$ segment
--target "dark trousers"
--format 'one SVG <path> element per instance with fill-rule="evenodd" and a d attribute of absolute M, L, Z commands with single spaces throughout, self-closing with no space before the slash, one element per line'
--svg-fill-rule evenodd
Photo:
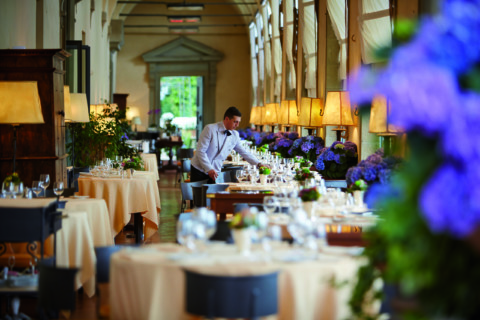
<path fill-rule="evenodd" d="M 190 180 L 191 182 L 202 181 L 208 179 L 207 184 L 215 184 L 215 181 L 209 177 L 209 175 L 199 170 L 193 166 L 191 166 L 191 171 Z"/>

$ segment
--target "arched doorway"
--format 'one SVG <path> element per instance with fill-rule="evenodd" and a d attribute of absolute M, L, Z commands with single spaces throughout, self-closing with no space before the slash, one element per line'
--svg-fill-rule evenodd
<path fill-rule="evenodd" d="M 180 37 L 144 54 L 142 57 L 149 67 L 150 111 L 160 107 L 161 78 L 171 76 L 200 76 L 202 80 L 201 92 L 198 93 L 197 118 L 197 137 L 199 136 L 204 124 L 212 123 L 214 120 L 215 109 L 216 67 L 217 63 L 222 60 L 223 54 L 199 42 L 184 37 Z M 149 121 L 158 124 L 159 120 L 160 114 L 156 113 L 151 113 Z"/>

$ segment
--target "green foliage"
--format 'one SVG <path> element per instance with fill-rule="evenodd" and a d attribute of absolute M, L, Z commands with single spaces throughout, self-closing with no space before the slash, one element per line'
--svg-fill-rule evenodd
<path fill-rule="evenodd" d="M 268 175 L 271 173 L 271 169 L 265 166 L 260 166 L 259 169 L 259 174 Z"/>
<path fill-rule="evenodd" d="M 122 167 L 125 169 L 133 169 L 141 171 L 144 171 L 144 163 L 140 156 L 134 156 L 133 157 L 126 159 L 124 159 L 122 163 Z"/>
<path fill-rule="evenodd" d="M 90 122 L 86 123 L 74 123 L 69 126 L 70 135 L 74 135 L 74 142 L 67 143 L 67 149 L 70 155 L 72 155 L 74 146 L 75 156 L 75 167 L 83 167 L 93 165 L 96 160 L 100 160 L 104 158 L 112 158 L 116 156 L 122 156 L 127 157 L 132 154 L 125 142 L 122 136 L 130 132 L 130 126 L 125 118 L 125 111 L 114 110 L 107 104 L 108 107 L 103 110 L 103 113 L 99 114 L 90 113 Z"/>
<path fill-rule="evenodd" d="M 314 176 L 312 172 L 311 172 L 309 168 L 300 168 L 302 169 L 297 169 L 294 178 L 294 180 L 302 182 L 306 180 L 307 179 L 314 178 Z"/>
<path fill-rule="evenodd" d="M 458 319 L 478 319 L 478 283 L 480 283 L 480 257 L 466 240 L 454 238 L 446 234 L 431 232 L 421 214 L 418 207 L 418 198 L 423 185 L 440 162 L 435 142 L 414 134 L 409 135 L 410 157 L 394 180 L 397 196 L 391 196 L 383 202 L 382 220 L 378 222 L 378 226 L 364 234 L 369 244 L 364 253 L 369 263 L 358 271 L 358 281 L 350 301 L 350 306 L 357 317 L 361 319 L 371 319 L 363 311 L 362 305 L 368 301 L 368 294 L 375 279 L 380 278 L 386 283 L 397 285 L 403 297 L 414 297 L 419 304 L 418 308 L 409 311 L 412 319 L 430 319 L 436 315 L 460 317 Z"/>
<path fill-rule="evenodd" d="M 168 93 L 161 97 L 162 113 L 170 112 L 177 117 L 181 116 L 184 117 L 196 117 L 196 108 L 192 108 L 191 106 L 196 106 L 197 102 L 197 76 L 191 76 L 187 77 L 162 77 L 161 82 L 162 88 L 167 88 Z"/>

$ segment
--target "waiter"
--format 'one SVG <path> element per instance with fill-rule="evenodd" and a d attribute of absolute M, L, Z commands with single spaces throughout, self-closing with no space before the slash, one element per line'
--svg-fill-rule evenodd
<path fill-rule="evenodd" d="M 238 153 L 249 163 L 254 165 L 261 166 L 258 159 L 242 147 L 241 140 L 237 131 L 235 130 L 238 126 L 241 120 L 241 113 L 237 108 L 232 106 L 227 109 L 224 115 L 224 120 L 217 123 L 207 125 L 203 130 L 199 138 L 196 151 L 191 163 L 192 164 L 190 181 L 193 182 L 208 179 L 208 183 L 214 183 L 221 169 L 223 163 L 233 148 Z"/>

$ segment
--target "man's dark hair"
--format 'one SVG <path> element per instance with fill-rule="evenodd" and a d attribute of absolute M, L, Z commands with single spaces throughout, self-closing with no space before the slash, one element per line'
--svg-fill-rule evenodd
<path fill-rule="evenodd" d="M 226 110 L 226 111 L 224 115 L 224 121 L 227 116 L 230 120 L 231 119 L 235 116 L 241 117 L 242 116 L 241 113 L 236 107 L 232 106 Z"/>

